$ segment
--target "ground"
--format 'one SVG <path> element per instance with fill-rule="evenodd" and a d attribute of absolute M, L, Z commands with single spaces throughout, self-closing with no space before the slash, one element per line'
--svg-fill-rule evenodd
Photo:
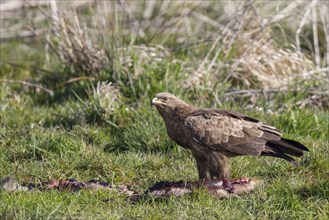
<path fill-rule="evenodd" d="M 124 196 L 114 192 L 100 191 L 83 191 L 76 193 L 51 191 L 43 192 L 17 192 L 13 193 L 1 192 L 1 208 L 2 217 L 17 218 L 72 217 L 118 218 L 123 217 L 160 219 L 178 217 L 182 219 L 210 216 L 217 218 L 252 218 L 257 216 L 261 218 L 312 218 L 325 219 L 328 214 L 328 199 L 329 185 L 326 180 L 328 175 L 327 113 L 315 110 L 302 110 L 294 109 L 280 114 L 268 116 L 262 112 L 248 111 L 251 115 L 260 117 L 282 129 L 286 137 L 295 139 L 305 144 L 310 150 L 300 161 L 301 167 L 295 167 L 281 159 L 245 157 L 233 159 L 233 177 L 245 176 L 260 179 L 262 183 L 255 193 L 243 197 L 226 200 L 219 200 L 202 191 L 179 198 L 174 197 L 162 200 L 146 199 L 134 204 L 128 202 Z M 161 140 L 151 143 L 158 146 L 158 150 L 133 148 L 134 142 L 130 143 L 133 149 L 110 151 L 111 140 L 116 138 L 110 126 L 93 124 L 83 126 L 75 125 L 71 128 L 63 126 L 51 126 L 47 123 L 57 123 L 54 114 L 59 111 L 54 107 L 39 107 L 29 104 L 22 106 L 14 105 L 2 111 L 0 118 L 1 126 L 1 176 L 8 175 L 15 176 L 21 182 L 29 182 L 46 181 L 50 179 L 59 179 L 74 178 L 79 180 L 100 179 L 116 184 L 129 184 L 136 190 L 142 192 L 157 181 L 164 180 L 176 181 L 181 180 L 197 180 L 197 172 L 193 159 L 189 152 L 171 143 L 167 136 L 155 136 Z M 137 139 L 149 138 L 146 143 L 152 139 L 140 131 L 151 132 L 142 126 L 152 126 L 155 133 L 163 133 L 164 126 L 154 109 L 145 104 L 139 111 L 143 111 L 152 123 L 141 125 L 139 132 L 129 128 L 135 122 L 129 122 L 124 129 Z M 131 137 L 127 137 L 124 141 L 129 142 Z"/>
<path fill-rule="evenodd" d="M 47 17 L 43 14 L 54 12 L 48 6 L 17 9 L 14 16 L 9 12 L 1 15 L 0 74 L 0 177 L 13 176 L 21 183 L 73 178 L 83 182 L 94 178 L 114 184 L 124 184 L 141 193 L 158 181 L 194 181 L 198 179 L 197 169 L 190 152 L 173 143 L 167 135 L 163 121 L 155 108 L 150 107 L 150 100 L 159 92 L 171 92 L 187 102 L 202 107 L 219 108 L 240 112 L 275 126 L 282 131 L 284 137 L 301 142 L 311 150 L 298 160 L 299 168 L 277 158 L 236 157 L 232 162 L 232 178 L 245 177 L 257 178 L 261 183 L 254 193 L 236 198 L 219 200 L 201 189 L 193 194 L 163 199 L 146 198 L 136 203 L 129 202 L 125 196 L 116 192 L 83 190 L 75 193 L 69 192 L 47 191 L 0 192 L 0 219 L 224 219 L 329 219 L 329 156 L 328 139 L 329 135 L 328 86 L 325 54 L 327 43 L 322 23 L 327 16 L 320 17 L 322 2 L 314 1 L 319 9 L 318 32 L 319 52 L 313 48 L 314 27 L 308 20 L 301 25 L 304 14 L 310 6 L 307 1 L 272 2 L 256 1 L 234 2 L 222 1 L 191 1 L 187 3 L 180 1 L 146 1 L 142 4 L 129 0 L 130 10 L 123 10 L 123 5 L 116 1 L 91 1 L 95 3 L 75 5 L 80 24 L 74 16 L 67 16 L 58 27 L 54 24 L 55 14 Z M 303 56 L 295 51 L 296 30 L 300 27 L 300 45 Z M 256 21 L 275 21 L 264 29 Z M 315 66 L 319 56 L 323 65 L 320 69 Z M 52 1 L 60 5 L 70 1 Z M 297 77 L 289 81 L 289 73 Z M 108 12 L 111 7 L 121 11 Z M 39 29 L 36 36 L 31 28 Z M 221 31 L 224 26 L 231 31 Z M 67 43 L 74 38 L 74 44 Z M 11 4 L 18 1 L 5 1 Z M 64 11 L 65 5 L 58 8 Z M 103 21 L 109 22 L 103 26 Z"/>

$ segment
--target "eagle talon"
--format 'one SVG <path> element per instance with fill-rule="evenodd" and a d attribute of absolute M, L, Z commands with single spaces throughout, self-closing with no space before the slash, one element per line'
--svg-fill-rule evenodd
<path fill-rule="evenodd" d="M 230 193 L 233 193 L 234 192 L 234 188 L 233 183 L 232 181 L 227 179 L 223 179 L 223 188 Z"/>

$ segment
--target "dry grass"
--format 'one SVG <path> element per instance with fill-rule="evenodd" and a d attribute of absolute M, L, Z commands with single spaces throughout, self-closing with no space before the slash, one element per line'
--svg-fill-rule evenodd
<path fill-rule="evenodd" d="M 269 30 L 264 30 L 263 32 L 259 32 L 253 35 L 245 31 L 240 38 L 235 42 L 239 45 L 236 50 L 237 56 L 229 62 L 230 75 L 236 81 L 240 81 L 248 87 L 252 85 L 258 85 L 262 88 L 267 89 L 272 88 L 276 88 L 289 85 L 289 83 L 294 82 L 299 79 L 304 79 L 309 76 L 302 73 L 311 73 L 309 72 L 315 68 L 311 60 L 307 58 L 304 54 L 295 50 L 287 48 L 278 48 L 273 41 Z"/>
<path fill-rule="evenodd" d="M 74 23 L 70 23 L 64 16 L 59 17 L 57 21 L 54 21 L 54 24 L 52 28 L 52 32 L 53 36 L 49 36 L 52 40 L 47 41 L 49 45 L 60 59 L 63 64 L 74 69 L 72 70 L 78 73 L 76 74 L 81 76 L 81 72 L 87 75 L 92 75 L 99 72 L 112 62 L 111 56 L 106 54 L 105 50 L 103 49 L 89 38 L 87 32 L 83 30 L 79 23 L 79 20 L 75 14 Z"/>
<path fill-rule="evenodd" d="M 48 5 L 42 3 L 42 7 L 35 2 L 30 3 L 30 11 L 37 7 L 36 16 L 30 20 L 34 28 L 32 32 L 40 35 L 44 42 L 48 61 L 50 63 L 49 47 L 54 52 L 65 67 L 69 68 L 75 77 L 82 74 L 96 76 L 103 70 L 110 70 L 108 74 L 123 71 L 135 77 L 146 71 L 146 67 L 159 64 L 174 57 L 172 61 L 180 63 L 182 72 L 187 76 L 182 83 L 187 88 L 198 88 L 202 87 L 210 89 L 218 83 L 230 82 L 243 88 L 259 88 L 266 89 L 287 87 L 293 83 L 306 81 L 314 77 L 321 78 L 325 77 L 324 72 L 328 72 L 329 37 L 327 28 L 329 23 L 327 4 L 315 1 L 307 2 L 294 1 L 290 2 L 262 2 L 249 0 L 242 2 L 166 1 L 146 1 L 142 4 L 135 1 L 107 1 L 94 2 L 90 1 L 72 2 L 53 1 Z M 200 53 L 193 60 L 176 58 L 174 52 L 182 49 L 194 51 L 199 51 L 195 44 L 203 46 L 210 43 L 208 53 L 204 54 Z M 301 39 L 310 26 L 313 33 L 313 40 L 310 45 L 311 54 L 301 49 Z M 13 3 L 10 9 L 8 1 L 6 7 L 1 8 L 7 14 L 15 8 L 17 14 L 22 4 Z M 291 36 L 296 41 L 283 44 L 277 41 L 277 34 L 286 38 L 284 42 Z M 40 34 L 41 26 L 39 21 L 47 21 L 50 29 Z M 9 17 L 4 15 L 0 21 L 10 27 Z M 319 29 L 323 29 L 324 38 L 321 38 Z M 148 40 L 148 44 L 141 44 L 137 42 Z M 15 27 L 25 27 L 21 24 Z M 284 29 L 288 24 L 290 29 Z M 168 49 L 169 45 L 175 48 Z M 23 7 L 28 7 L 24 2 Z"/>
<path fill-rule="evenodd" d="M 329 71 L 325 68 L 328 64 L 329 40 L 327 27 L 329 23 L 328 12 L 328 5 L 323 2 L 302 2 L 298 1 L 286 2 L 262 2 L 249 0 L 242 2 L 174 1 L 146 1 L 142 3 L 135 1 L 105 1 L 95 2 L 91 1 L 71 2 L 53 1 L 48 5 L 42 3 L 42 9 L 40 5 L 38 19 L 30 18 L 34 28 L 31 33 L 40 34 L 40 29 L 34 29 L 40 26 L 40 20 L 46 20 L 51 26 L 50 32 L 45 32 L 42 36 L 46 42 L 45 46 L 51 48 L 64 65 L 70 68 L 77 76 L 82 72 L 87 75 L 94 75 L 105 69 L 119 69 L 123 66 L 132 66 L 133 56 L 141 54 L 141 59 L 134 63 L 134 74 L 138 75 L 144 71 L 143 64 L 152 61 L 161 62 L 162 56 L 168 56 L 169 52 L 163 45 L 169 43 L 185 49 L 195 42 L 212 42 L 209 53 L 199 59 L 199 63 L 187 64 L 189 69 L 184 70 L 189 74 L 184 82 L 189 87 L 200 85 L 211 86 L 219 80 L 232 81 L 245 87 L 277 88 L 286 85 L 291 81 L 308 78 L 314 73 Z M 283 45 L 278 44 L 273 40 L 278 33 L 272 28 L 280 28 L 283 36 L 289 35 L 282 27 L 290 24 L 290 31 L 295 34 L 295 43 Z M 313 38 L 311 45 L 312 54 L 303 54 L 300 41 L 305 28 L 312 26 Z M 7 3 L 1 9 L 8 14 L 13 9 L 17 10 L 27 4 Z M 150 43 L 156 46 L 134 44 L 141 39 L 145 39 L 147 35 L 152 37 Z M 321 40 L 319 36 L 319 28 L 323 29 L 325 37 Z M 37 2 L 31 2 L 29 6 L 33 9 L 38 6 Z M 8 16 L 4 16 L 1 22 L 8 25 Z M 320 55 L 320 48 L 326 48 L 326 52 Z M 83 10 L 88 11 L 86 17 Z M 158 55 L 154 55 L 155 49 Z"/>
<path fill-rule="evenodd" d="M 114 86 L 113 86 L 111 82 L 98 82 L 96 87 L 93 91 L 93 99 L 96 105 L 100 107 L 104 113 L 105 117 L 108 117 L 113 114 L 114 111 L 119 107 L 121 102 L 121 97 L 122 99 L 119 89 Z"/>
<path fill-rule="evenodd" d="M 132 46 L 124 47 L 116 49 L 116 54 L 118 55 L 121 68 L 128 72 L 132 72 L 134 77 L 136 77 L 144 73 L 146 66 L 156 65 L 161 63 L 165 61 L 170 55 L 170 53 L 167 49 L 160 45 L 134 45 Z"/>
<path fill-rule="evenodd" d="M 301 19 L 303 15 L 291 13 L 293 9 L 308 10 L 306 3 L 302 4 L 297 2 L 292 2 L 282 9 L 266 14 L 263 11 L 267 6 L 258 2 L 250 1 L 246 1 L 237 5 L 236 10 L 232 12 L 230 20 L 225 27 L 214 39 L 211 49 L 199 66 L 197 70 L 192 72 L 186 80 L 188 87 L 200 84 L 205 83 L 209 86 L 218 81 L 219 75 L 225 82 L 230 80 L 243 87 L 257 87 L 266 89 L 287 86 L 297 80 L 301 80 L 310 79 L 313 75 L 325 77 L 326 68 L 316 67 L 317 71 L 313 71 L 315 68 L 314 62 L 309 58 L 310 56 L 296 49 L 296 45 L 280 45 L 273 40 L 278 33 L 273 31 L 273 27 L 280 27 L 293 18 Z M 325 5 L 319 3 L 318 5 L 312 5 L 317 10 L 325 11 L 321 7 Z M 328 21 L 323 18 L 322 21 L 324 28 Z M 314 42 L 314 48 L 319 47 L 319 42 Z M 326 45 L 329 42 L 327 37 Z M 326 62 L 324 56 L 323 63 Z"/>

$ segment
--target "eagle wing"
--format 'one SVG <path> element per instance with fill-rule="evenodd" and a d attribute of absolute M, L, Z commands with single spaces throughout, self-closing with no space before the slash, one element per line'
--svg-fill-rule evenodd
<path fill-rule="evenodd" d="M 187 132 L 192 139 L 202 145 L 217 151 L 228 151 L 234 154 L 241 155 L 260 155 L 266 149 L 266 144 L 269 140 L 274 141 L 279 141 L 281 138 L 281 132 L 274 127 L 267 125 L 257 120 L 241 114 L 224 110 L 198 109 L 185 118 L 184 123 Z"/>

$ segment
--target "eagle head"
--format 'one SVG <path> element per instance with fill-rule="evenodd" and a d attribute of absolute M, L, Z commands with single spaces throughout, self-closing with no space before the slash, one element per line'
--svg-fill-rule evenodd
<path fill-rule="evenodd" d="M 159 109 L 168 110 L 166 111 L 174 110 L 179 101 L 181 101 L 181 100 L 177 98 L 177 97 L 170 93 L 164 92 L 156 94 L 156 96 L 152 99 L 151 104 L 152 105 L 156 106 L 159 111 Z"/>
<path fill-rule="evenodd" d="M 178 98 L 174 95 L 170 93 L 166 92 L 162 92 L 155 95 L 156 96 L 152 99 L 151 104 L 152 105 L 156 106 L 157 109 L 161 115 L 166 114 L 170 114 L 174 112 L 181 112 L 182 110 L 186 110 L 188 111 L 191 107 L 183 101 Z"/>

